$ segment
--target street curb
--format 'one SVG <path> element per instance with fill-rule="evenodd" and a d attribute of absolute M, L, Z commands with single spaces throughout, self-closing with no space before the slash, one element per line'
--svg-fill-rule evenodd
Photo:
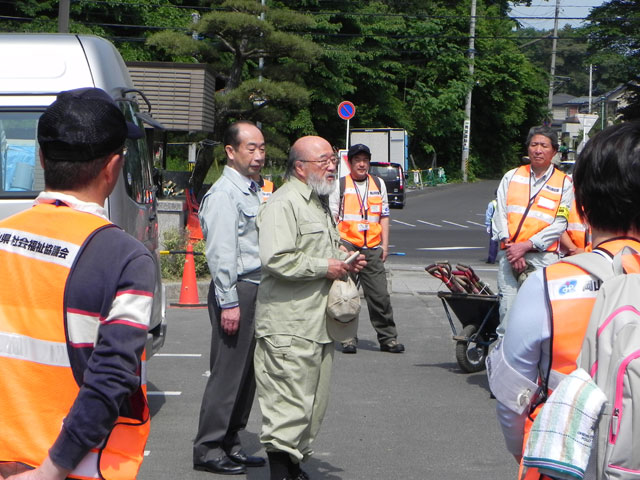
<path fill-rule="evenodd" d="M 397 264 L 395 265 L 387 265 L 387 274 L 388 286 L 390 294 L 433 294 L 442 289 L 443 283 L 425 272 L 423 267 Z M 163 282 L 167 304 L 178 302 L 180 296 L 181 282 L 175 281 L 170 282 Z M 199 302 L 206 303 L 209 289 L 210 279 L 197 281 Z"/>

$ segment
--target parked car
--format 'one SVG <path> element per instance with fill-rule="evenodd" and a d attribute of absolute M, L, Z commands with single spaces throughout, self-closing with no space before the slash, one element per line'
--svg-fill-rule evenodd
<path fill-rule="evenodd" d="M 403 208 L 406 203 L 405 187 L 406 180 L 402 165 L 395 163 L 375 162 L 371 162 L 369 173 L 379 177 L 384 181 L 387 189 L 388 199 L 389 205 L 394 207 Z"/>
<path fill-rule="evenodd" d="M 575 161 L 569 160 L 567 161 L 562 161 L 558 167 L 558 168 L 566 174 L 572 176 L 575 165 Z"/>
<path fill-rule="evenodd" d="M 149 146 L 152 142 L 153 130 L 161 126 L 148 115 L 139 111 L 136 92 L 144 99 L 142 93 L 135 90 L 126 66 L 116 48 L 108 41 L 97 36 L 65 34 L 0 34 L 0 161 L 0 219 L 29 208 L 44 186 L 44 172 L 40 165 L 37 138 L 37 127 L 40 116 L 61 91 L 85 87 L 97 87 L 106 91 L 120 107 L 127 120 L 146 130 L 147 138 L 126 141 L 127 151 L 123 171 L 114 190 L 104 204 L 111 221 L 142 242 L 151 252 L 156 262 L 157 279 L 146 348 L 148 358 L 160 349 L 164 343 L 166 329 L 164 292 L 162 288 L 158 256 L 159 249 L 156 189 L 152 176 L 152 159 Z"/>

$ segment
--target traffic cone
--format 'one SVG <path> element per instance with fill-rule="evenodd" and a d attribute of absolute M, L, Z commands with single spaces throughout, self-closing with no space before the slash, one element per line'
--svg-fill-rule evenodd
<path fill-rule="evenodd" d="M 199 300 L 193 251 L 192 243 L 187 243 L 185 258 L 180 296 L 178 303 L 171 303 L 170 305 L 174 307 L 191 308 L 202 308 L 207 306 L 207 304 L 201 304 Z"/>

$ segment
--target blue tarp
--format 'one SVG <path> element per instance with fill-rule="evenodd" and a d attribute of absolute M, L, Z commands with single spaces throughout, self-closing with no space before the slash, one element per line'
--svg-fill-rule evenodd
<path fill-rule="evenodd" d="M 17 191 L 32 190 L 35 164 L 35 145 L 13 145 L 9 143 L 6 153 L 5 165 L 2 165 L 3 171 L 3 191 Z"/>

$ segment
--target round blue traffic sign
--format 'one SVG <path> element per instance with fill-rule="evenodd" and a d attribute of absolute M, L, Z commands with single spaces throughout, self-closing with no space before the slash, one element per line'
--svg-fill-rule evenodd
<path fill-rule="evenodd" d="M 355 107 L 353 103 L 349 101 L 344 101 L 339 104 L 338 109 L 338 115 L 344 120 L 348 120 L 352 118 L 355 114 Z"/>

